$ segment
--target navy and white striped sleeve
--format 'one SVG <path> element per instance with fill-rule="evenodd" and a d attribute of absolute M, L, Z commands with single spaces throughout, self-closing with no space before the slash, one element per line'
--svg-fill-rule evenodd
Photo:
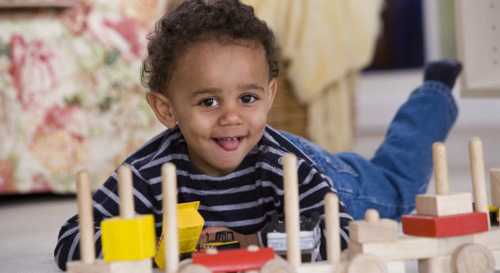
<path fill-rule="evenodd" d="M 119 201 L 117 185 L 117 177 L 116 172 L 93 194 L 93 209 L 96 253 L 98 258 L 102 258 L 101 247 L 101 235 L 100 224 L 102 220 L 119 215 Z M 58 266 L 61 270 L 65 270 L 67 261 L 80 260 L 80 236 L 78 222 L 78 216 L 74 215 L 61 228 L 58 237 L 57 243 L 54 252 L 55 259 Z M 135 211 L 140 214 L 145 214 L 152 213 L 153 209 L 152 199 L 147 182 L 142 178 L 135 168 L 132 167 L 133 179 L 133 190 Z"/>
<path fill-rule="evenodd" d="M 299 185 L 299 193 L 300 211 L 301 215 L 313 215 L 315 214 L 324 217 L 324 198 L 327 193 L 332 192 L 336 193 L 336 192 L 330 179 L 305 162 L 301 162 L 302 158 L 299 162 L 299 167 L 298 171 Z M 347 213 L 343 203 L 339 201 L 340 234 L 342 247 L 346 249 L 349 238 L 348 226 L 350 221 L 352 221 L 352 217 Z"/>

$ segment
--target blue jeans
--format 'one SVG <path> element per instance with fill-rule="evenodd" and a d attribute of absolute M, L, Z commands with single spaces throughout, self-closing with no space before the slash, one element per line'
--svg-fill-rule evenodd
<path fill-rule="evenodd" d="M 381 217 L 399 220 L 402 215 L 410 213 L 415 207 L 415 195 L 426 192 L 432 171 L 432 143 L 445 140 L 457 117 L 458 111 L 450 89 L 444 84 L 434 81 L 428 81 L 412 92 L 408 100 L 400 108 L 391 123 L 384 140 L 372 159 L 368 160 L 354 153 L 345 152 L 333 154 L 326 151 L 320 147 L 300 137 L 284 132 L 283 133 L 287 138 L 306 153 L 315 163 L 319 170 L 331 178 L 340 199 L 354 219 L 361 219 L 368 208 L 378 209 Z"/>

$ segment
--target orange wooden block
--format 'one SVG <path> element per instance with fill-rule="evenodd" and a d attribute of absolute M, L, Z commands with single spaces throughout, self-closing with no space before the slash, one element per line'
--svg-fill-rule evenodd
<path fill-rule="evenodd" d="M 261 248 L 253 251 L 250 251 L 246 249 L 233 249 L 217 251 L 217 253 L 194 252 L 192 256 L 192 263 L 202 265 L 210 269 L 213 273 L 222 272 L 236 272 L 254 270 L 259 270 L 267 261 L 271 260 L 276 256 L 272 248 Z"/>
<path fill-rule="evenodd" d="M 459 214 L 455 215 L 441 216 L 407 215 L 402 216 L 403 233 L 408 235 L 430 237 L 445 237 L 465 235 L 488 231 L 488 213 L 474 212 L 472 213 Z"/>

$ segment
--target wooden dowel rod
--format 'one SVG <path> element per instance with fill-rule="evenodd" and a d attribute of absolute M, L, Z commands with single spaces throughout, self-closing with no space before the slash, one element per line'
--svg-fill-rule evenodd
<path fill-rule="evenodd" d="M 339 209 L 338 198 L 336 194 L 332 193 L 325 194 L 325 215 L 326 237 L 326 245 L 328 261 L 334 268 L 338 267 L 340 264 L 340 260 L 341 246 L 340 242 L 339 221 Z"/>
<path fill-rule="evenodd" d="M 432 149 L 433 160 L 435 180 L 435 190 L 437 195 L 443 195 L 448 194 L 449 190 L 448 179 L 447 160 L 446 149 L 445 144 L 437 142 L 433 144 Z"/>
<path fill-rule="evenodd" d="M 298 185 L 297 166 L 297 159 L 295 155 L 291 154 L 288 154 L 283 157 L 284 193 L 285 197 L 284 201 L 285 219 L 287 238 L 287 259 L 290 264 L 295 267 L 300 266 L 301 262 L 300 240 L 299 213 Z"/>
<path fill-rule="evenodd" d="M 124 165 L 119 168 L 118 175 L 118 186 L 120 202 L 120 217 L 126 219 L 133 218 L 135 215 L 133 193 L 133 187 L 132 174 L 130 168 L 126 165 Z"/>
<path fill-rule="evenodd" d="M 480 212 L 484 212 L 488 213 L 488 204 L 486 188 L 485 171 L 483 152 L 482 141 L 477 137 L 473 137 L 469 143 L 470 167 L 471 174 L 472 178 L 474 198 L 475 211 Z"/>
<path fill-rule="evenodd" d="M 95 259 L 94 232 L 93 209 L 92 201 L 91 184 L 89 177 L 87 172 L 82 171 L 77 174 L 77 202 L 79 218 L 80 240 L 80 246 L 81 262 L 85 263 L 90 264 L 94 263 Z"/>
<path fill-rule="evenodd" d="M 492 205 L 497 206 L 495 207 L 500 208 L 500 168 L 491 168 L 490 171 L 490 187 L 492 199 Z"/>
<path fill-rule="evenodd" d="M 163 198 L 162 202 L 163 206 L 163 227 L 165 238 L 164 236 L 165 244 L 165 256 L 164 258 L 166 262 L 165 269 L 165 273 L 177 273 L 179 265 L 179 248 L 177 224 L 177 187 L 176 170 L 175 165 L 168 163 L 162 166 L 162 194 Z"/>

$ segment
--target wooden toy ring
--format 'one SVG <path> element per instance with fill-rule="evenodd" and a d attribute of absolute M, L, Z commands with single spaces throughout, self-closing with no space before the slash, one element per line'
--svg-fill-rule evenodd
<path fill-rule="evenodd" d="M 102 251 L 105 262 L 131 260 L 141 260 L 150 258 L 155 255 L 155 238 L 154 220 L 152 215 L 145 215 L 127 219 L 117 217 L 101 221 L 102 243 Z"/>

